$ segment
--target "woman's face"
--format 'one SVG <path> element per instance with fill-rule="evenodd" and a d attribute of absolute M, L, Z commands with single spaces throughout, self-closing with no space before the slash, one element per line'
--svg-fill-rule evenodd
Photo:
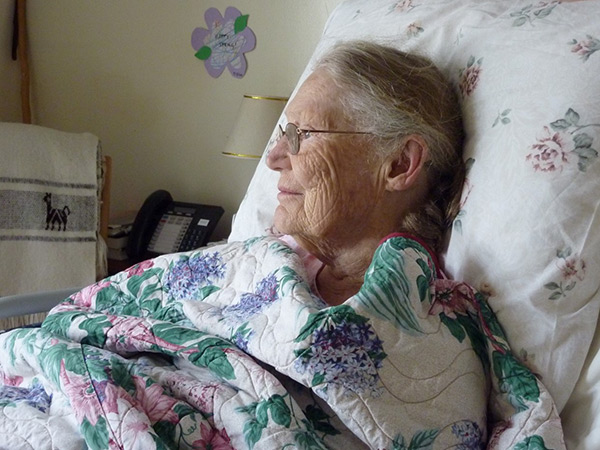
<path fill-rule="evenodd" d="M 357 134 L 330 134 L 314 133 L 308 137 L 300 136 L 300 149 L 297 155 L 291 155 L 287 138 L 283 136 L 271 150 L 267 159 L 268 167 L 279 172 L 278 195 L 279 204 L 274 215 L 274 225 L 278 231 L 318 243 L 325 238 L 351 243 L 351 235 L 357 236 L 364 227 L 369 225 L 376 200 L 384 190 L 378 176 L 378 166 L 367 157 L 370 151 L 367 145 L 367 137 Z M 337 99 L 343 94 L 324 72 L 316 71 L 306 80 L 286 110 L 287 120 L 305 130 L 357 131 L 345 117 Z"/>

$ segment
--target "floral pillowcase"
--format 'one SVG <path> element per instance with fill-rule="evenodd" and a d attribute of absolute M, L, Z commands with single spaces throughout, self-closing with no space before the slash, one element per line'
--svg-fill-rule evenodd
<path fill-rule="evenodd" d="M 513 347 L 548 387 L 560 410 L 566 404 L 581 371 L 597 322 L 600 299 L 596 294 L 600 287 L 600 232 L 596 210 L 600 195 L 600 85 L 596 79 L 600 69 L 600 2 L 596 0 L 568 2 L 551 1 L 441 0 L 347 0 L 331 16 L 313 58 L 341 40 L 370 39 L 430 57 L 448 76 L 459 92 L 467 137 L 465 152 L 468 173 L 459 214 L 454 223 L 445 260 L 448 273 L 490 293 L 489 301 L 505 328 Z M 277 176 L 261 161 L 235 220 L 230 241 L 264 233 L 269 228 L 274 208 Z M 309 64 L 298 86 L 311 70 Z"/>

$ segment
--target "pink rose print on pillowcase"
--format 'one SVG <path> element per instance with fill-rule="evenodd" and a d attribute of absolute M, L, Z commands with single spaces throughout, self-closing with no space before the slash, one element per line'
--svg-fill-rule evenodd
<path fill-rule="evenodd" d="M 562 276 L 562 280 L 558 282 L 551 282 L 544 285 L 545 288 L 553 291 L 548 300 L 556 300 L 567 297 L 567 293 L 574 289 L 578 281 L 584 281 L 586 270 L 586 262 L 576 254 L 572 254 L 572 249 L 568 247 L 566 249 L 557 251 L 556 255 L 558 259 L 557 266 L 561 271 Z"/>
<path fill-rule="evenodd" d="M 568 43 L 571 45 L 571 52 L 579 55 L 584 62 L 588 60 L 591 55 L 600 49 L 600 40 L 595 38 L 588 34 L 586 39 L 578 41 L 574 39 Z"/>
<path fill-rule="evenodd" d="M 532 152 L 527 156 L 527 160 L 531 160 L 536 171 L 539 170 L 545 172 L 560 170 L 569 163 L 569 157 L 572 152 L 572 143 L 568 136 L 558 131 L 554 132 L 548 127 L 544 125 L 544 132 L 538 139 L 537 143 L 531 146 Z"/>
<path fill-rule="evenodd" d="M 476 60 L 474 56 L 471 56 L 467 63 L 467 67 L 460 70 L 459 75 L 460 80 L 459 83 L 459 87 L 463 98 L 470 96 L 474 91 L 478 85 L 481 72 L 481 68 L 483 57 Z"/>
<path fill-rule="evenodd" d="M 587 168 L 598 156 L 598 152 L 593 148 L 593 137 L 581 130 L 588 127 L 596 127 L 600 124 L 590 124 L 584 125 L 580 124 L 580 117 L 578 113 L 570 108 L 562 119 L 556 120 L 549 125 L 543 127 L 543 132 L 538 138 L 537 142 L 530 146 L 530 152 L 525 159 L 531 162 L 536 171 L 548 172 L 561 171 L 570 164 L 577 160 L 578 169 L 584 173 Z"/>
<path fill-rule="evenodd" d="M 407 27 L 407 31 L 406 32 L 409 39 L 415 38 L 417 37 L 424 32 L 424 28 L 421 27 L 419 22 L 413 22 Z"/>
<path fill-rule="evenodd" d="M 216 8 L 209 8 L 205 13 L 205 19 L 208 29 L 198 27 L 192 32 L 191 43 L 196 52 L 195 56 L 204 61 L 205 67 L 209 74 L 215 78 L 220 77 L 226 66 L 234 77 L 241 78 L 245 75 L 247 68 L 247 63 L 244 53 L 254 49 L 256 42 L 256 38 L 253 32 L 247 25 L 248 15 L 242 15 L 240 11 L 233 7 L 227 7 L 224 18 Z"/>
<path fill-rule="evenodd" d="M 388 14 L 394 12 L 407 12 L 411 10 L 417 6 L 418 5 L 414 5 L 413 0 L 401 0 L 395 2 L 391 5 L 389 9 Z"/>

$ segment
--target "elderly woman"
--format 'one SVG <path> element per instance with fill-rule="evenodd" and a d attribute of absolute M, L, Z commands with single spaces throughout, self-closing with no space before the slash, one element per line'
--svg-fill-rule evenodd
<path fill-rule="evenodd" d="M 326 449 L 481 449 L 489 439 L 488 448 L 561 448 L 560 422 L 549 396 L 532 374 L 514 358 L 501 329 L 483 297 L 466 284 L 445 279 L 435 255 L 441 248 L 443 235 L 456 210 L 463 176 L 460 116 L 450 86 L 427 60 L 378 45 L 355 42 L 337 46 L 322 58 L 286 109 L 287 122 L 266 163 L 281 174 L 274 226 L 282 236 L 268 236 L 155 258 L 82 290 L 53 309 L 40 328 L 0 333 L 0 403 L 7 412 L 0 417 L 6 448 L 43 448 L 49 437 L 56 448 Z"/>
<path fill-rule="evenodd" d="M 461 143 L 462 134 L 460 110 L 452 90 L 438 70 L 427 60 L 386 47 L 364 42 L 344 45 L 322 58 L 286 109 L 288 123 L 282 133 L 287 139 L 280 139 L 268 156 L 267 165 L 280 173 L 278 207 L 275 213 L 275 226 L 280 232 L 293 236 L 301 246 L 325 264 L 317 275 L 316 286 L 321 297 L 331 305 L 340 304 L 358 291 L 362 285 L 365 272 L 380 241 L 393 233 L 404 232 L 420 239 L 435 251 L 440 249 L 443 235 L 457 211 L 464 174 Z"/>

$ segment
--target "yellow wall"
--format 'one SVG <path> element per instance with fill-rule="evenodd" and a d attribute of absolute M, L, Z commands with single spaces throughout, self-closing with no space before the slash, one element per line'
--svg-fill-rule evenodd
<path fill-rule="evenodd" d="M 100 136 L 104 152 L 113 157 L 114 169 L 111 212 L 113 216 L 138 208 L 149 193 L 160 188 L 169 190 L 177 200 L 222 205 L 226 211 L 215 237 L 224 237 L 229 232 L 231 217 L 237 208 L 255 167 L 255 162 L 222 157 L 220 152 L 230 131 L 243 93 L 289 96 L 315 47 L 328 15 L 341 0 L 240 0 L 236 1 L 174 0 L 27 0 L 32 78 L 32 102 L 34 123 L 67 131 L 78 132 L 88 131 Z M 250 16 L 248 24 L 257 37 L 256 49 L 246 54 L 249 70 L 244 78 L 236 79 L 226 70 L 219 78 L 211 78 L 195 55 L 190 42 L 192 31 L 197 27 L 206 27 L 204 11 L 215 6 L 222 14 L 229 5 Z M 10 60 L 13 0 L 0 0 L 0 44 L 4 50 L 0 55 L 0 121 L 20 121 L 18 64 Z"/>

